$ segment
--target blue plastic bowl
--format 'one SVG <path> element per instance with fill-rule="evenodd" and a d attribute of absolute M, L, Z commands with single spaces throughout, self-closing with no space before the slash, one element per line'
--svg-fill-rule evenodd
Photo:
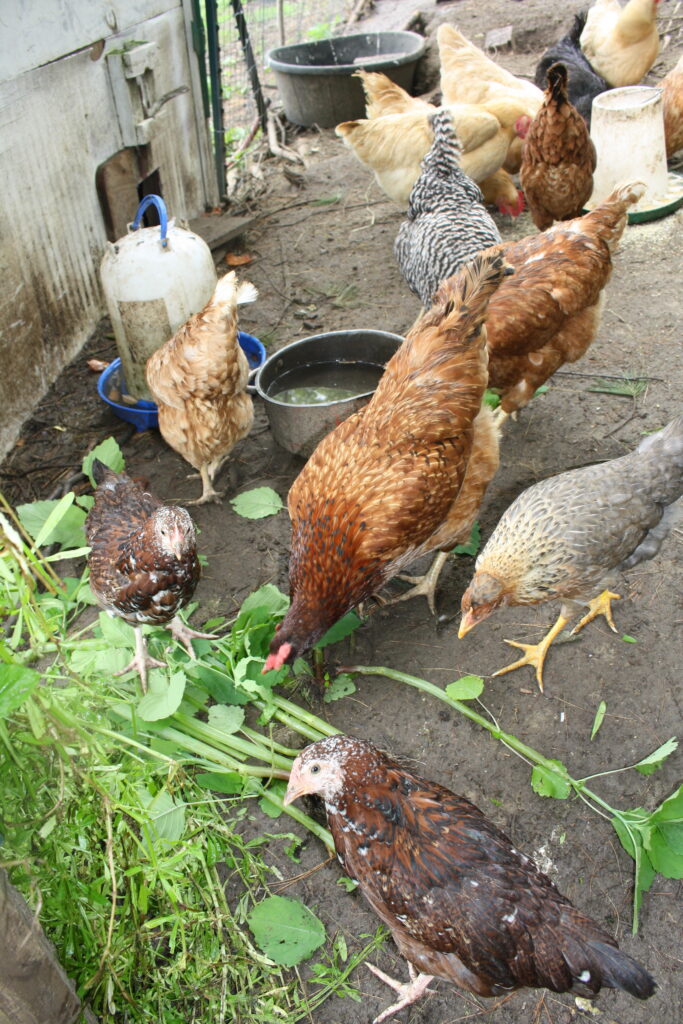
<path fill-rule="evenodd" d="M 118 375 L 119 387 L 125 389 L 125 385 L 120 358 L 116 358 L 99 376 L 97 386 L 99 396 L 119 418 L 134 425 L 138 432 L 158 427 L 158 412 L 156 402 L 141 400 L 134 405 L 129 405 L 114 401 L 109 396 L 114 380 Z M 238 341 L 247 358 L 252 373 L 262 365 L 266 358 L 265 346 L 255 337 L 244 332 L 238 331 Z"/>

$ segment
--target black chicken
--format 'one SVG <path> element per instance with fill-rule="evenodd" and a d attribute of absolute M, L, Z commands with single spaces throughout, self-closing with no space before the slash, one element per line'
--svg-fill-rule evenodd
<path fill-rule="evenodd" d="M 166 506 L 126 475 L 116 473 L 95 458 L 92 468 L 93 476 L 98 485 L 93 506 L 86 519 L 85 528 L 88 543 L 91 547 L 89 561 L 91 589 L 98 602 L 110 615 L 120 617 L 136 629 L 136 656 L 118 675 L 136 669 L 140 675 L 143 693 L 146 689 L 148 667 L 162 667 L 164 663 L 149 657 L 140 625 L 169 625 L 171 632 L 185 647 L 190 657 L 194 657 L 191 638 L 212 638 L 211 634 L 199 633 L 186 626 L 176 615 L 190 601 L 200 577 L 194 526 L 186 509 Z"/>
<path fill-rule="evenodd" d="M 411 966 L 411 983 L 404 985 L 380 974 L 399 994 L 399 1000 L 376 1018 L 377 1023 L 418 999 L 435 975 L 481 996 L 497 996 L 524 986 L 593 997 L 604 987 L 621 989 L 642 1000 L 654 993 L 656 983 L 644 967 L 618 948 L 614 939 L 559 892 L 553 883 L 474 805 L 440 785 L 412 774 L 369 743 L 339 734 L 311 744 L 294 760 L 284 804 L 311 792 L 323 798 L 338 858 L 347 874 L 356 881 L 375 912 L 390 929 L 398 947 Z"/>
<path fill-rule="evenodd" d="M 590 127 L 592 102 L 597 95 L 611 88 L 608 82 L 595 71 L 580 47 L 580 37 L 586 22 L 586 12 L 575 14 L 572 28 L 564 37 L 545 51 L 535 70 L 535 83 L 540 89 L 545 89 L 548 69 L 557 62 L 564 63 L 568 72 L 568 99 L 583 117 L 588 127 Z"/>

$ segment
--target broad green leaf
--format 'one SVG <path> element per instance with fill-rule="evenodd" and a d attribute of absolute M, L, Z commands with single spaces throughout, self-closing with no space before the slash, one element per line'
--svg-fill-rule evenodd
<path fill-rule="evenodd" d="M 667 878 L 678 879 L 683 878 L 683 854 L 675 849 L 668 840 L 669 836 L 680 848 L 683 841 L 683 829 L 679 826 L 668 826 L 664 824 L 660 826 L 655 825 L 644 835 L 644 846 L 654 869 Z M 676 834 L 679 829 L 681 834 Z"/>
<path fill-rule="evenodd" d="M 221 704 L 242 705 L 248 703 L 249 697 L 245 692 L 237 688 L 231 675 L 224 666 L 214 662 L 209 664 L 205 662 L 190 662 L 184 667 L 188 677 L 205 689 L 215 701 Z"/>
<path fill-rule="evenodd" d="M 656 771 L 673 752 L 677 749 L 678 743 L 676 738 L 672 737 L 653 752 L 645 758 L 638 762 L 634 767 L 643 775 L 649 775 Z"/>
<path fill-rule="evenodd" d="M 597 709 L 592 728 L 590 739 L 592 741 L 601 727 L 606 711 L 607 706 L 605 701 L 601 701 Z"/>
<path fill-rule="evenodd" d="M 323 699 L 325 703 L 330 703 L 356 692 L 356 686 L 350 674 L 342 673 L 335 678 L 329 686 L 324 688 Z"/>
<path fill-rule="evenodd" d="M 259 519 L 275 515 L 284 507 L 280 496 L 271 487 L 260 487 L 241 493 L 231 500 L 231 504 L 238 515 L 248 519 Z"/>
<path fill-rule="evenodd" d="M 155 846 L 161 842 L 170 843 L 178 842 L 182 838 L 185 828 L 185 820 L 186 806 L 184 802 L 176 799 L 165 789 L 160 790 L 153 796 L 147 788 L 142 788 L 138 790 L 142 806 L 146 808 L 148 816 L 147 827 L 149 831 L 149 837 Z"/>
<path fill-rule="evenodd" d="M 97 487 L 92 472 L 92 465 L 94 460 L 97 459 L 106 465 L 115 472 L 119 473 L 123 471 L 125 467 L 125 461 L 119 445 L 113 437 L 108 437 L 87 454 L 83 460 L 82 467 L 83 473 L 88 476 L 93 487 Z"/>
<path fill-rule="evenodd" d="M 551 760 L 550 763 L 557 766 L 558 772 L 537 764 L 533 769 L 531 776 L 531 786 L 538 795 L 550 797 L 557 799 L 566 799 L 571 791 L 571 786 L 568 780 L 565 766 L 559 761 Z"/>
<path fill-rule="evenodd" d="M 289 598 L 284 594 L 273 584 L 265 584 L 247 596 L 241 606 L 236 626 L 245 614 L 256 609 L 264 609 L 271 616 L 280 616 L 286 612 L 290 603 Z"/>
<path fill-rule="evenodd" d="M 98 623 L 100 632 L 103 639 L 109 644 L 113 646 L 134 649 L 135 645 L 135 633 L 133 627 L 120 618 L 110 615 L 103 611 L 99 613 Z"/>
<path fill-rule="evenodd" d="M 247 921 L 257 943 L 263 953 L 280 966 L 294 966 L 311 956 L 325 941 L 325 930 L 321 921 L 305 906 L 299 901 L 279 896 L 270 896 L 257 905 L 248 916 Z"/>
<path fill-rule="evenodd" d="M 216 792 L 228 795 L 242 794 L 244 786 L 245 777 L 237 772 L 232 772 L 218 773 L 210 772 L 208 773 L 200 773 L 193 777 L 199 786 Z"/>
<path fill-rule="evenodd" d="M 469 539 L 466 544 L 456 545 L 453 550 L 453 554 L 476 556 L 480 546 L 480 526 L 476 520 L 472 527 Z"/>
<path fill-rule="evenodd" d="M 348 893 L 353 892 L 357 888 L 358 884 L 357 880 L 352 879 L 347 876 L 341 875 L 337 880 L 337 885 L 343 888 Z"/>
<path fill-rule="evenodd" d="M 18 506 L 16 512 L 23 526 L 34 540 L 35 548 L 54 543 L 65 549 L 81 548 L 85 543 L 84 524 L 86 516 L 85 511 L 75 506 L 73 492 L 68 492 L 62 499 L 38 501 Z"/>
<path fill-rule="evenodd" d="M 245 714 L 243 709 L 237 706 L 228 706 L 217 704 L 210 708 L 208 714 L 208 724 L 226 734 L 231 734 L 239 730 L 244 722 Z"/>
<path fill-rule="evenodd" d="M 302 676 L 312 676 L 313 672 L 311 667 L 307 661 L 302 657 L 296 657 L 291 668 L 292 673 L 295 677 Z"/>
<path fill-rule="evenodd" d="M 665 821 L 678 822 L 683 822 L 683 784 L 669 797 L 660 804 L 658 808 L 652 813 L 651 818 L 659 822 Z"/>
<path fill-rule="evenodd" d="M 259 801 L 259 808 L 268 816 L 274 819 L 280 817 L 283 812 L 282 808 L 277 805 L 268 799 L 268 793 L 272 792 L 281 799 L 284 797 L 287 787 L 287 783 L 281 780 L 275 780 L 268 788 L 267 792 Z"/>
<path fill-rule="evenodd" d="M 484 681 L 480 676 L 474 675 L 466 675 L 447 685 L 445 690 L 446 694 L 451 700 L 464 701 L 475 699 L 481 694 L 484 688 Z"/>
<path fill-rule="evenodd" d="M 357 613 L 352 610 L 346 614 L 333 625 L 315 645 L 315 649 L 320 649 L 340 641 L 355 631 L 361 624 L 361 620 Z"/>
<path fill-rule="evenodd" d="M 495 390 L 486 388 L 483 398 L 483 404 L 492 409 L 496 409 L 500 404 L 501 399 L 499 393 Z"/>
<path fill-rule="evenodd" d="M 610 819 L 624 849 L 635 861 L 632 934 L 636 934 L 638 929 L 639 915 L 643 893 L 649 890 L 656 873 L 648 856 L 643 846 L 642 823 L 648 819 L 647 812 L 640 809 L 629 812 L 620 812 L 620 816 Z"/>
<path fill-rule="evenodd" d="M 186 684 L 186 676 L 183 670 L 176 671 L 168 678 L 165 673 L 152 670 L 148 676 L 148 691 L 139 701 L 137 705 L 137 714 L 144 721 L 152 722 L 167 718 L 177 710 L 183 698 Z"/>
<path fill-rule="evenodd" d="M 16 710 L 23 705 L 40 681 L 40 673 L 28 667 L 14 664 L 0 664 L 0 720 L 5 719 Z"/>

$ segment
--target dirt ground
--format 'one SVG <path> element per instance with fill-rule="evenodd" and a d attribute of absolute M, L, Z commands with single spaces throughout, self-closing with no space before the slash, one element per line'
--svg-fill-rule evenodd
<path fill-rule="evenodd" d="M 358 679 L 355 695 L 325 706 L 317 695 L 298 694 L 335 725 L 414 761 L 418 770 L 472 799 L 547 871 L 563 892 L 615 935 L 623 947 L 650 968 L 660 987 L 648 1005 L 606 990 L 597 1003 L 603 1024 L 678 1024 L 683 1017 L 681 882 L 658 877 L 643 902 L 639 936 L 631 937 L 632 864 L 609 824 L 576 800 L 546 800 L 531 792 L 528 766 L 455 713 L 383 678 Z M 682 211 L 659 222 L 629 227 L 617 256 L 599 334 L 585 358 L 554 376 L 550 389 L 505 427 L 499 472 L 489 489 L 479 518 L 484 541 L 512 499 L 532 482 L 574 466 L 621 455 L 679 413 L 683 370 L 680 334 Z M 372 327 L 405 334 L 420 309 L 393 260 L 392 246 L 402 215 L 331 131 L 292 134 L 307 163 L 299 183 L 292 183 L 276 160 L 262 163 L 261 194 L 248 205 L 259 220 L 235 248 L 255 258 L 245 275 L 259 287 L 259 302 L 242 309 L 241 328 L 262 338 L 270 352 L 293 340 L 325 330 Z M 620 634 L 613 634 L 602 620 L 590 626 L 577 642 L 554 647 L 546 665 L 546 694 L 539 694 L 529 668 L 487 682 L 482 700 L 503 727 L 582 777 L 634 763 L 681 729 L 682 530 L 670 536 L 660 556 L 630 573 L 615 612 Z M 16 503 L 61 492 L 89 447 L 111 433 L 122 443 L 129 471 L 146 475 L 160 496 L 182 502 L 198 495 L 198 483 L 186 479 L 187 465 L 153 432 L 134 435 L 100 403 L 85 357 L 112 358 L 116 353 L 106 322 L 40 405 L 2 468 L 2 488 Z M 487 676 L 511 659 L 503 638 L 539 639 L 556 614 L 554 606 L 500 611 L 462 641 L 457 640 L 458 603 L 473 571 L 472 557 L 452 558 L 441 578 L 436 622 L 422 599 L 375 611 L 352 639 L 333 650 L 340 663 L 386 665 L 445 684 L 468 672 Z M 197 623 L 217 612 L 230 614 L 251 590 L 268 581 L 287 589 L 289 526 L 286 513 L 256 523 L 239 518 L 227 503 L 193 509 L 208 564 L 197 595 L 201 602 Z M 530 77 L 545 44 L 558 38 L 576 6 L 556 0 L 464 0 L 456 3 L 422 4 L 428 36 L 442 19 L 453 22 L 480 46 L 486 30 L 512 23 L 522 44 L 497 56 L 503 66 Z M 502 1024 L 564 1024 L 581 1016 L 571 997 L 525 991 L 498 1005 L 461 995 L 445 982 L 435 982 L 432 994 L 396 1018 L 414 1024 L 447 1024 L 474 1019 Z M 268 484 L 285 497 L 302 463 L 275 445 L 258 401 L 254 430 L 239 446 L 219 482 L 229 495 Z M 341 929 L 352 951 L 377 924 L 360 895 L 346 895 L 336 883 L 340 868 L 330 863 L 287 888 L 287 894 L 307 901 L 332 932 Z M 632 772 L 607 776 L 594 782 L 596 791 L 617 808 L 653 807 L 673 791 L 682 778 L 680 753 L 649 778 Z M 391 992 L 362 967 L 353 979 L 363 993 L 363 1004 L 333 998 L 315 1015 L 316 1024 L 368 1022 L 390 1001 Z M 298 867 L 273 843 L 271 854 L 286 878 L 315 867 L 325 856 L 317 841 L 305 839 Z M 603 375 L 646 377 L 647 389 L 635 399 L 591 391 Z M 382 0 L 367 27 L 403 27 L 417 4 Z M 656 81 L 676 62 L 683 48 L 683 24 L 680 13 L 648 81 Z M 504 239 L 534 233 L 526 213 L 517 221 L 496 215 Z M 405 966 L 389 940 L 377 963 L 405 979 Z M 603 726 L 592 743 L 589 735 L 599 701 L 608 704 Z M 681 5 L 669 0 L 661 4 L 660 23 L 665 25 Z M 273 831 L 256 807 L 252 827 Z"/>

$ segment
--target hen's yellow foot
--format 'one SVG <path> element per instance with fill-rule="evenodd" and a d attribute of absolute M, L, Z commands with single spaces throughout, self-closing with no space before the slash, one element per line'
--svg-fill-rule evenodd
<path fill-rule="evenodd" d="M 544 693 L 544 687 L 542 674 L 546 655 L 553 641 L 563 629 L 569 620 L 561 615 L 539 644 L 534 645 L 508 640 L 504 641 L 514 647 L 518 648 L 524 652 L 524 657 L 492 674 L 498 677 L 525 665 L 530 665 L 536 667 L 536 677 L 540 691 Z"/>
<path fill-rule="evenodd" d="M 572 630 L 572 635 L 576 634 L 587 624 L 600 615 L 604 615 L 609 625 L 614 632 L 618 632 L 612 616 L 611 605 L 611 600 L 620 600 L 621 596 L 606 589 L 599 595 L 588 603 L 589 611 Z"/>

